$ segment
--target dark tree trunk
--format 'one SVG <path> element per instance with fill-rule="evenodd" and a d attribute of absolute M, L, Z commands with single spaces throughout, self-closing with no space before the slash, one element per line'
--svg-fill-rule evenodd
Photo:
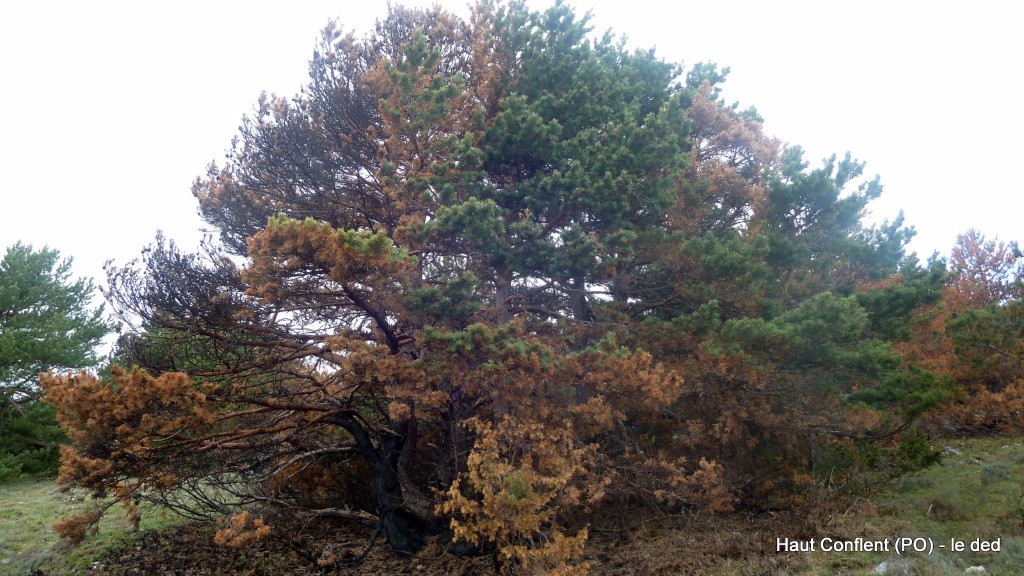
<path fill-rule="evenodd" d="M 512 279 L 510 274 L 505 272 L 498 272 L 495 276 L 495 303 L 496 319 L 498 324 L 505 324 L 511 320 L 511 314 L 509 306 L 509 300 L 511 296 L 511 287 Z"/>
<path fill-rule="evenodd" d="M 374 480 L 377 502 L 377 513 L 382 533 L 394 551 L 402 553 L 415 553 L 423 547 L 432 531 L 429 519 L 420 514 L 407 502 L 398 469 L 401 452 L 406 440 L 408 422 L 394 435 L 389 435 L 376 445 L 359 420 L 350 415 L 343 415 L 331 420 L 352 435 L 360 455 L 366 460 Z"/>
<path fill-rule="evenodd" d="M 378 507 L 378 515 L 382 531 L 392 549 L 397 552 L 406 553 L 414 553 L 420 550 L 426 542 L 426 538 L 429 533 L 429 525 L 421 518 L 405 507 L 405 500 L 399 476 L 396 469 L 392 468 L 387 462 L 379 461 L 370 467 L 375 479 Z"/>
<path fill-rule="evenodd" d="M 570 296 L 570 306 L 575 318 L 584 321 L 594 321 L 594 316 L 587 299 L 585 279 L 581 276 L 574 279 L 573 286 L 575 290 Z"/>

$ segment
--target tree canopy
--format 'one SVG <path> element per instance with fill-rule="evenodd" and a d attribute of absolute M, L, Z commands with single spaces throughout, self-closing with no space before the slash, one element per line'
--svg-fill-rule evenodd
<path fill-rule="evenodd" d="M 398 551 L 416 551 L 432 534 L 496 550 L 507 569 L 529 573 L 582 573 L 587 512 L 602 506 L 657 506 L 718 511 L 752 501 L 779 505 L 806 490 L 833 485 L 855 466 L 857 442 L 892 435 L 943 396 L 935 376 L 906 359 L 893 344 L 906 336 L 887 322 L 937 299 L 936 281 L 902 250 L 912 233 L 899 218 L 876 227 L 863 224 L 866 207 L 882 190 L 848 154 L 811 169 L 800 150 L 763 135 L 758 113 L 725 104 L 716 89 L 728 72 L 706 63 L 686 70 L 607 35 L 599 37 L 565 4 L 535 13 L 522 4 L 482 1 L 466 21 L 442 10 L 392 9 L 364 39 L 329 25 L 310 65 L 310 81 L 295 98 L 263 97 L 243 126 L 225 166 L 212 165 L 192 188 L 204 217 L 220 234 L 201 254 L 186 254 L 162 240 L 133 265 L 111 271 L 108 297 L 119 315 L 138 330 L 122 339 L 121 360 L 138 368 L 116 369 L 108 383 L 88 375 L 46 378 L 44 384 L 76 446 L 66 451 L 61 481 L 112 493 L 128 503 L 145 494 L 198 517 L 259 511 L 259 525 L 243 517 L 218 535 L 227 544 L 263 535 L 281 517 L 314 516 L 369 524 Z M 314 552 L 324 566 L 343 561 Z M 72 535 L 85 521 L 63 526 Z"/>
<path fill-rule="evenodd" d="M 51 369 L 60 370 L 76 369 L 96 365 L 96 347 L 111 328 L 103 321 L 101 305 L 91 310 L 90 303 L 94 290 L 93 283 L 84 279 L 71 281 L 71 259 L 61 260 L 58 251 L 46 248 L 37 251 L 31 246 L 18 243 L 8 249 L 0 265 L 0 387 L 5 403 L 35 392 L 39 372 Z"/>

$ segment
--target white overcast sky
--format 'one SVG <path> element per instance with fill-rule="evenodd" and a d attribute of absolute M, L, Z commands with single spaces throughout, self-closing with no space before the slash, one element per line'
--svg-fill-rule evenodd
<path fill-rule="evenodd" d="M 291 96 L 301 87 L 319 30 L 333 17 L 344 27 L 365 32 L 388 10 L 385 0 L 262 2 L 209 0 L 205 2 L 5 2 L 0 9 L 0 251 L 17 241 L 50 246 L 75 259 L 75 273 L 101 281 L 103 261 L 128 262 L 161 230 L 185 247 L 195 246 L 201 235 L 191 183 L 211 160 L 221 160 L 245 113 L 250 112 L 261 90 Z M 1004 240 L 1024 240 L 1019 222 L 1024 206 L 1024 186 L 1018 173 L 1024 163 L 1021 11 L 1014 2 L 750 1 L 679 2 L 578 0 L 572 3 L 580 13 L 592 8 L 595 32 L 611 28 L 637 48 L 655 47 L 662 58 L 687 64 L 710 60 L 733 69 L 724 91 L 726 99 L 759 108 L 769 133 L 806 149 L 810 160 L 848 151 L 867 163 L 867 173 L 881 175 L 886 194 L 872 206 L 875 219 L 893 218 L 901 207 L 919 234 L 910 247 L 924 258 L 935 250 L 947 254 L 957 234 L 973 226 Z M 466 1 L 440 3 L 465 14 Z M 530 5 L 539 9 L 549 4 L 532 0 Z"/>

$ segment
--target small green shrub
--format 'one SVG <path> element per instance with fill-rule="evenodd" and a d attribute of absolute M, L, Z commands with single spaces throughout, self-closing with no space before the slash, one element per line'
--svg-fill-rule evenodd
<path fill-rule="evenodd" d="M 931 444 L 931 440 L 928 435 L 911 429 L 902 439 L 893 456 L 893 461 L 898 469 L 909 472 L 923 469 L 940 462 L 942 458 L 942 451 Z"/>
<path fill-rule="evenodd" d="M 934 483 L 931 479 L 913 476 L 906 476 L 899 479 L 896 484 L 896 488 L 899 493 L 905 493 L 934 487 Z"/>
<path fill-rule="evenodd" d="M 10 409 L 1 414 L 0 423 L 0 482 L 10 481 L 25 478 L 39 478 L 55 476 L 59 467 L 59 444 L 66 441 L 66 437 L 57 424 L 54 409 L 44 402 L 32 401 L 19 404 L 16 410 Z"/>
<path fill-rule="evenodd" d="M 1008 466 L 1001 464 L 990 464 L 982 467 L 980 471 L 981 473 L 981 484 L 987 486 L 1010 478 L 1014 475 L 1012 471 Z"/>
<path fill-rule="evenodd" d="M 22 466 L 17 456 L 12 454 L 0 454 L 0 483 L 13 481 L 22 477 Z"/>
<path fill-rule="evenodd" d="M 950 493 L 939 493 L 929 497 L 922 502 L 923 511 L 925 515 L 941 522 L 967 520 L 970 516 L 970 511 L 967 505 L 966 505 L 954 495 Z"/>

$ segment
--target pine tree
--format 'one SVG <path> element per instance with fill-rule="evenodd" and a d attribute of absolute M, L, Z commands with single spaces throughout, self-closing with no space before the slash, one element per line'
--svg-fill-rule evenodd
<path fill-rule="evenodd" d="M 160 242 L 136 264 L 111 270 L 109 298 L 120 315 L 144 321 L 121 350 L 139 368 L 114 370 L 111 383 L 86 375 L 44 381 L 76 446 L 65 453 L 62 481 L 121 498 L 156 497 L 201 517 L 238 513 L 219 538 L 226 544 L 268 534 L 249 511 L 347 520 L 372 526 L 398 551 L 414 552 L 433 534 L 494 550 L 509 569 L 530 573 L 580 573 L 587 528 L 582 512 L 604 505 L 645 505 L 720 511 L 781 486 L 787 497 L 809 485 L 810 451 L 892 431 L 923 408 L 898 395 L 854 397 L 854 393 L 916 372 L 879 332 L 872 311 L 893 303 L 870 285 L 899 271 L 907 231 L 900 221 L 876 229 L 861 225 L 865 205 L 881 191 L 873 180 L 850 191 L 864 166 L 848 158 L 809 171 L 799 152 L 763 135 L 757 112 L 723 104 L 715 90 L 725 74 L 709 64 L 684 72 L 647 51 L 631 51 L 609 34 L 594 39 L 586 21 L 561 3 L 544 12 L 485 0 L 466 22 L 444 11 L 396 8 L 363 40 L 329 26 L 310 66 L 310 83 L 295 99 L 262 98 L 223 167 L 213 166 L 192 188 L 204 217 L 221 235 L 203 254 L 187 254 Z M 930 379 L 915 380 L 927 405 Z M 182 487 L 195 497 L 186 503 L 171 496 Z M 65 525 L 73 536 L 91 516 Z"/>
<path fill-rule="evenodd" d="M 62 436 L 56 428 L 52 409 L 37 402 L 39 394 L 38 375 L 48 370 L 76 370 L 95 365 L 98 360 L 94 351 L 110 328 L 102 316 L 102 307 L 89 309 L 94 287 L 89 280 L 70 281 L 71 259 L 61 260 L 57 251 L 45 248 L 40 250 L 18 243 L 8 249 L 0 264 L 0 475 L 14 476 L 20 473 L 43 474 L 56 470 L 56 443 Z"/>

